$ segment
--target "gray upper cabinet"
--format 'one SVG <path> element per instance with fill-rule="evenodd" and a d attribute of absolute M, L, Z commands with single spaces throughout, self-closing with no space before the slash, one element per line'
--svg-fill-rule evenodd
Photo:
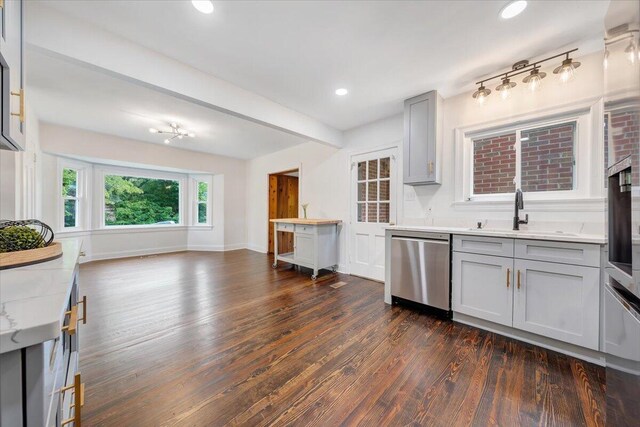
<path fill-rule="evenodd" d="M 0 0 L 1 7 L 0 12 L 0 103 L 2 109 L 0 113 L 0 149 L 25 150 L 25 141 L 24 56 L 24 33 L 23 29 L 24 15 L 24 0 Z"/>
<path fill-rule="evenodd" d="M 440 148 L 439 141 L 441 137 L 441 111 L 442 99 L 436 91 L 432 91 L 406 100 L 404 104 L 404 139 L 403 143 L 404 175 L 404 184 L 410 185 L 433 184 L 441 184 Z"/>

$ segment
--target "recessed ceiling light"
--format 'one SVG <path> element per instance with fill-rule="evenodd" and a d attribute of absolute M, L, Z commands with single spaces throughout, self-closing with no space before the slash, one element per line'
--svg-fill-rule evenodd
<path fill-rule="evenodd" d="M 335 91 L 335 94 L 339 96 L 343 96 L 347 94 L 348 94 L 348 90 L 344 88 L 340 88 Z"/>
<path fill-rule="evenodd" d="M 510 2 L 501 9 L 500 14 L 501 19 L 510 19 L 518 15 L 526 9 L 527 5 L 527 0 L 517 0 Z"/>
<path fill-rule="evenodd" d="M 210 0 L 192 0 L 192 3 L 195 8 L 202 13 L 206 14 L 210 14 L 214 11 L 214 7 L 212 1 Z"/>

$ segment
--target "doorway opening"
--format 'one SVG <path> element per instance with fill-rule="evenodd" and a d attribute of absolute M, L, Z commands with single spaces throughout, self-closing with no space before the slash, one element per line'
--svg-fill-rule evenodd
<path fill-rule="evenodd" d="M 269 187 L 268 191 L 269 197 L 268 220 L 286 218 L 298 218 L 299 207 L 299 169 L 294 169 L 286 171 L 270 174 L 268 183 Z M 293 233 L 283 232 L 279 232 L 278 237 L 278 253 L 282 253 L 293 252 Z M 273 254 L 274 234 L 274 230 L 273 223 L 267 221 L 268 235 L 268 253 Z"/>

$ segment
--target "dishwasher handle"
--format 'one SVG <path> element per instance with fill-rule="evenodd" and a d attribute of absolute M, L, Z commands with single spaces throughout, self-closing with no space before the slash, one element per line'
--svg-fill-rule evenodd
<path fill-rule="evenodd" d="M 409 237 L 391 236 L 392 240 L 414 241 L 421 242 L 426 242 L 440 244 L 449 244 L 449 235 L 434 235 L 427 237 Z"/>

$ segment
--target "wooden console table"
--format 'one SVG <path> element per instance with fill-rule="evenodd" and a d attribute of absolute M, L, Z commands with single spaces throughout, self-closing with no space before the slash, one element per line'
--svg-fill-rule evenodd
<path fill-rule="evenodd" d="M 274 225 L 274 259 L 273 268 L 277 268 L 277 262 L 281 261 L 313 269 L 312 279 L 316 281 L 319 269 L 330 268 L 335 272 L 338 265 L 338 226 L 341 222 L 340 220 L 326 219 L 312 219 L 288 218 L 286 219 L 274 219 L 270 220 Z M 294 234 L 294 245 L 293 252 L 278 254 L 278 232 L 289 232 Z"/>

